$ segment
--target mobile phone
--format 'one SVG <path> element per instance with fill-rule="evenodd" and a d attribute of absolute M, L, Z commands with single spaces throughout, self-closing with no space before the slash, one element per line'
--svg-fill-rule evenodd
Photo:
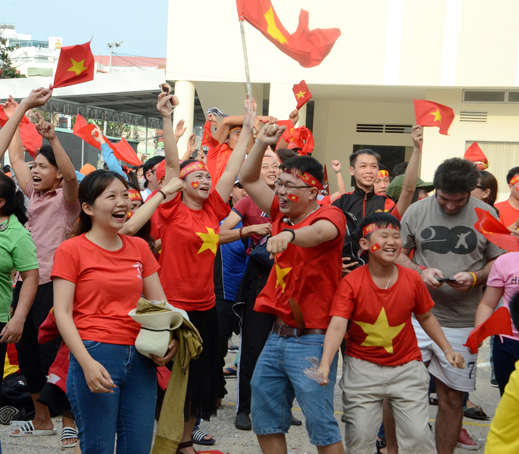
<path fill-rule="evenodd" d="M 435 279 L 441 283 L 452 282 L 456 282 L 456 279 L 454 278 L 440 278 L 439 276 L 435 276 Z"/>

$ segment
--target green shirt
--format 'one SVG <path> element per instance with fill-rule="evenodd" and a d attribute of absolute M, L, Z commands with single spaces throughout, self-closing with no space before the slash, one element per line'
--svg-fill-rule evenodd
<path fill-rule="evenodd" d="M 4 323 L 8 322 L 10 315 L 10 310 L 12 299 L 12 286 L 11 275 L 13 268 L 20 272 L 34 269 L 38 269 L 38 263 L 35 244 L 30 234 L 17 219 L 15 215 L 10 215 L 8 227 L 5 231 L 0 232 L 0 322 Z"/>

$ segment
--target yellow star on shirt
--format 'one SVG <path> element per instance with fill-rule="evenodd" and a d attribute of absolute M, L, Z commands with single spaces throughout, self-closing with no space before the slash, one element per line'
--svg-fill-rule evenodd
<path fill-rule="evenodd" d="M 84 66 L 85 59 L 82 60 L 78 62 L 71 58 L 72 63 L 72 67 L 70 67 L 67 71 L 75 72 L 77 77 L 78 76 L 83 72 L 87 70 L 87 67 Z"/>
<path fill-rule="evenodd" d="M 295 97 L 300 98 L 304 98 L 304 97 L 306 94 L 306 92 L 301 91 L 295 95 L 297 96 Z"/>
<path fill-rule="evenodd" d="M 431 112 L 430 114 L 435 116 L 433 117 L 435 117 L 433 121 L 440 121 L 440 123 L 442 118 L 439 110 L 438 108 L 436 112 Z"/>
<path fill-rule="evenodd" d="M 279 285 L 282 289 L 283 294 L 285 292 L 286 282 L 285 283 L 284 278 L 292 269 L 292 267 L 285 268 L 281 268 L 276 261 L 275 267 L 277 279 L 276 287 Z"/>
<path fill-rule="evenodd" d="M 374 325 L 369 323 L 354 321 L 367 335 L 367 336 L 361 346 L 378 346 L 384 348 L 389 354 L 393 354 L 393 340 L 400 332 L 404 328 L 405 323 L 393 327 L 389 326 L 387 317 L 383 307 Z"/>
<path fill-rule="evenodd" d="M 211 250 L 216 256 L 218 246 L 219 236 L 212 228 L 206 226 L 207 232 L 209 233 L 194 232 L 202 239 L 203 243 L 198 252 L 198 255 L 206 250 Z"/>

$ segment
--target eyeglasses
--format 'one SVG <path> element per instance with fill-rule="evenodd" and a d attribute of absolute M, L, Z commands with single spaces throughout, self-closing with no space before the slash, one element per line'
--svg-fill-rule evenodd
<path fill-rule="evenodd" d="M 280 189 L 283 187 L 288 190 L 295 189 L 310 188 L 312 187 L 307 185 L 301 186 L 297 186 L 292 183 L 288 182 L 285 182 L 285 183 L 278 179 L 274 182 L 274 186 L 276 189 Z"/>

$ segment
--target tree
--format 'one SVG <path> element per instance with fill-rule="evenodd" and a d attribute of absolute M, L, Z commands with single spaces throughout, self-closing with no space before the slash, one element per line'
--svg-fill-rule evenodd
<path fill-rule="evenodd" d="M 8 39 L 0 37 L 0 79 L 23 78 L 27 76 L 20 74 L 19 70 L 14 67 L 10 57 L 10 53 L 15 50 L 15 47 L 6 45 Z"/>

